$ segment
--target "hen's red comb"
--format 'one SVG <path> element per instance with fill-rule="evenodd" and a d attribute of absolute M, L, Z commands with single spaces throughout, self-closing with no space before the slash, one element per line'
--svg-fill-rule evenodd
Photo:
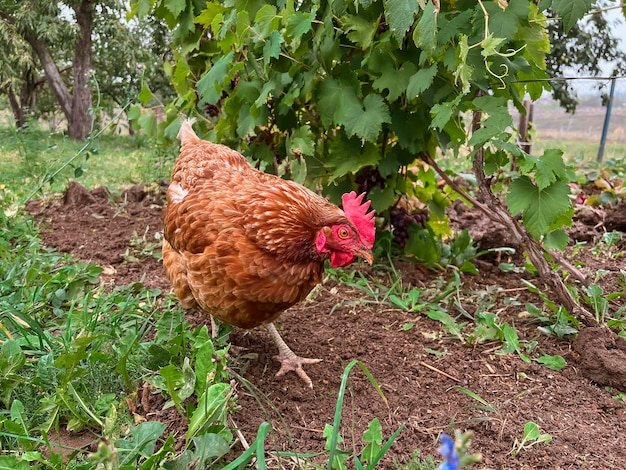
<path fill-rule="evenodd" d="M 357 229 L 361 239 L 369 250 L 372 248 L 375 240 L 375 224 L 374 219 L 375 211 L 367 212 L 370 207 L 370 201 L 363 202 L 366 193 L 361 193 L 358 197 L 354 191 L 342 196 L 342 203 L 344 212 L 348 218 Z"/>

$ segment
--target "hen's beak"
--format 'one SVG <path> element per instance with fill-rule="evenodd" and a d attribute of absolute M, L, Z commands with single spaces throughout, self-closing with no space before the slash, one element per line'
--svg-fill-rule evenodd
<path fill-rule="evenodd" d="M 364 259 L 371 265 L 373 264 L 373 257 L 370 251 L 364 248 L 362 248 L 355 251 L 356 255 L 361 257 Z"/>

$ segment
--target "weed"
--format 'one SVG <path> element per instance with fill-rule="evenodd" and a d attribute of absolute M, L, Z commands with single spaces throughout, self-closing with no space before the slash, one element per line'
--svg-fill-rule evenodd
<path fill-rule="evenodd" d="M 605 258 L 616 259 L 623 256 L 623 251 L 620 250 L 618 246 L 623 237 L 623 232 L 613 230 L 615 231 L 605 232 L 598 243 L 590 250 L 596 258 L 601 257 Z"/>
<path fill-rule="evenodd" d="M 516 455 L 523 450 L 526 450 L 537 444 L 548 443 L 552 442 L 552 435 L 545 433 L 541 433 L 538 425 L 533 422 L 527 422 L 524 427 L 523 437 L 519 442 L 516 438 L 510 454 Z"/>
<path fill-rule="evenodd" d="M 436 466 L 437 465 L 433 456 L 426 456 L 422 458 L 420 450 L 415 450 L 408 459 L 406 463 L 399 463 L 398 461 L 394 461 L 394 466 L 396 470 L 435 470 Z"/>
<path fill-rule="evenodd" d="M 150 228 L 148 225 L 143 233 L 140 237 L 137 232 L 133 230 L 133 235 L 129 243 L 129 248 L 127 248 L 122 256 L 127 262 L 135 262 L 150 257 L 158 260 L 162 260 L 162 252 L 161 248 L 162 242 L 161 234 L 159 232 L 155 233 L 153 241 L 149 239 L 148 235 Z"/>

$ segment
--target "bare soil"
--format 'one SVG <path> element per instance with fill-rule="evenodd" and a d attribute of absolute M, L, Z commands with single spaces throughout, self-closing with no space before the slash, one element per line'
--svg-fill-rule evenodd
<path fill-rule="evenodd" d="M 537 351 L 564 356 L 568 365 L 558 373 L 534 362 L 526 363 L 516 354 L 501 354 L 497 343 L 469 344 L 445 333 L 441 324 L 421 315 L 378 304 L 357 288 L 326 282 L 311 299 L 287 311 L 280 319 L 283 337 L 299 355 L 324 359 L 322 363 L 306 367 L 315 387 L 309 391 L 293 373 L 277 379 L 276 349 L 264 328 L 251 331 L 235 330 L 229 338 L 241 353 L 230 366 L 253 385 L 252 389 L 237 380 L 238 410 L 231 416 L 248 442 L 253 442 L 260 422 L 269 421 L 273 426 L 269 448 L 315 454 L 324 450 L 323 426 L 332 423 L 343 369 L 353 359 L 359 359 L 372 373 L 389 401 L 387 407 L 358 367 L 353 368 L 345 401 L 341 432 L 346 449 L 362 449 L 361 436 L 372 418 L 379 418 L 386 439 L 401 425 L 405 425 L 380 468 L 394 468 L 395 463 L 406 463 L 413 450 L 421 449 L 423 455 L 436 455 L 438 434 L 464 430 L 474 431 L 472 451 L 483 453 L 481 468 L 508 469 L 626 469 L 626 416 L 615 387 L 626 390 L 626 342 L 604 329 L 583 331 L 577 339 L 558 339 L 539 333 L 537 321 L 526 312 L 526 301 L 541 307 L 541 300 L 527 290 L 521 279 L 528 279 L 543 290 L 543 285 L 524 269 L 503 273 L 497 265 L 507 261 L 523 268 L 525 261 L 520 253 L 508 258 L 490 254 L 474 261 L 481 274 L 463 275 L 460 305 L 471 316 L 487 298 L 493 304 L 488 310 L 515 327 L 521 339 L 538 341 Z M 162 228 L 163 185 L 136 186 L 114 198 L 104 187 L 89 191 L 72 182 L 65 197 L 50 201 L 33 201 L 27 206 L 41 224 L 45 245 L 105 267 L 104 281 L 112 286 L 139 282 L 167 293 L 170 287 L 158 261 L 152 257 L 132 258 L 131 240 L 144 236 L 150 242 Z M 626 228 L 626 205 L 611 208 L 579 210 L 571 234 L 575 240 L 591 242 L 571 256 L 592 279 L 599 268 L 607 271 L 599 283 L 609 292 L 617 291 L 619 270 L 624 268 L 625 241 L 608 253 L 598 253 L 590 248 L 604 231 Z M 483 249 L 511 245 L 505 231 L 473 210 L 455 203 L 449 213 L 454 227 L 467 227 Z M 432 273 L 413 263 L 396 262 L 405 287 L 430 288 L 453 277 L 453 271 Z M 552 443 L 531 446 L 514 455 L 511 451 L 522 438 L 525 423 L 535 421 L 544 433 L 552 434 Z M 157 403 L 152 403 L 148 418 L 167 422 L 175 436 L 184 435 L 185 426 L 175 414 L 161 411 Z M 478 408 L 477 402 L 457 389 L 456 384 L 466 387 L 489 402 L 491 411 Z M 474 325 L 452 302 L 446 306 L 459 323 L 469 322 L 466 332 Z M 210 320 L 196 313 L 189 314 L 191 323 Z M 377 268 L 367 274 L 381 274 Z M 620 306 L 614 302 L 611 311 Z"/>

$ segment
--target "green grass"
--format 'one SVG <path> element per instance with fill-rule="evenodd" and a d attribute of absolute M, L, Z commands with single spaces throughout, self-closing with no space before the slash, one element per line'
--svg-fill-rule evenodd
<path fill-rule="evenodd" d="M 571 140 L 558 140 L 538 139 L 533 142 L 533 149 L 532 153 L 535 155 L 541 155 L 544 150 L 554 148 L 562 150 L 567 161 L 575 161 L 596 162 L 600 144 L 599 142 L 594 142 Z M 603 158 L 604 161 L 615 160 L 624 160 L 626 156 L 626 143 L 622 144 L 607 143 L 605 147 Z"/>
<path fill-rule="evenodd" d="M 63 191 L 69 178 L 75 179 L 89 189 L 101 185 L 107 185 L 111 190 L 116 191 L 135 184 L 169 179 L 172 166 L 176 156 L 176 146 L 168 148 L 157 147 L 141 137 L 119 136 L 104 134 L 92 141 L 79 142 L 57 133 L 51 133 L 36 129 L 17 130 L 0 128 L 0 188 L 6 193 L 12 194 L 12 198 L 21 202 L 39 187 L 40 189 L 35 196 L 45 196 Z M 60 168 L 60 172 L 51 178 Z"/>

